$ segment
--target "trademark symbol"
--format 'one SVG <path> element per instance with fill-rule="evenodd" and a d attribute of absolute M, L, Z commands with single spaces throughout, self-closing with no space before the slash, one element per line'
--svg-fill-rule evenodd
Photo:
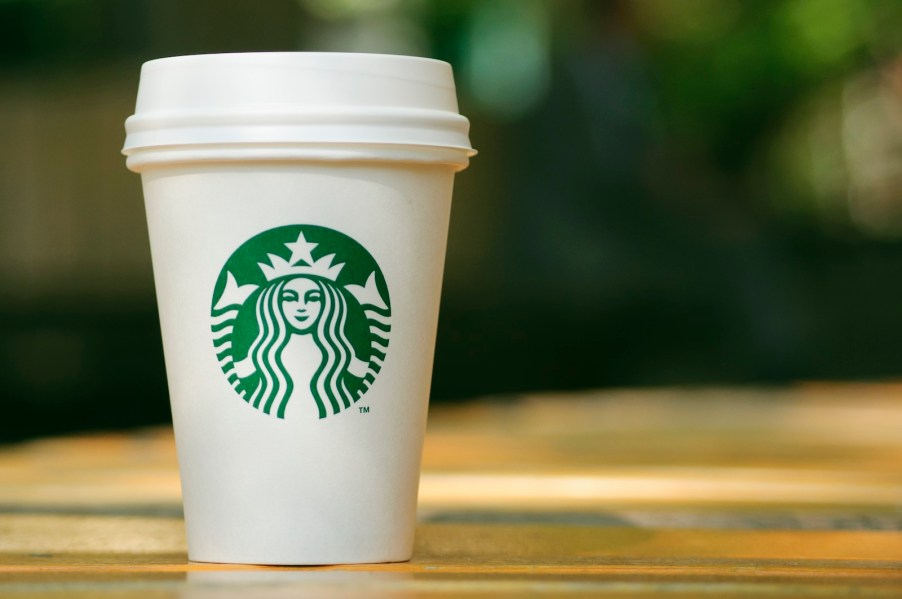
<path fill-rule="evenodd" d="M 359 413 L 365 414 L 370 412 L 370 407 L 368 406 L 360 406 L 359 409 Z"/>

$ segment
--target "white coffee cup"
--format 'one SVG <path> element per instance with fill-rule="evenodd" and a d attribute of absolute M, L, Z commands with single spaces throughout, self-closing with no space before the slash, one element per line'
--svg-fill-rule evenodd
<path fill-rule="evenodd" d="M 189 558 L 196 561 L 267 564 L 323 564 L 404 561 L 412 555 L 418 482 L 454 172 L 465 168 L 471 155 L 467 120 L 458 114 L 451 67 L 443 62 L 419 58 L 366 54 L 276 53 L 186 56 L 150 61 L 143 66 L 135 115 L 126 122 L 128 167 L 142 175 L 185 510 Z"/>

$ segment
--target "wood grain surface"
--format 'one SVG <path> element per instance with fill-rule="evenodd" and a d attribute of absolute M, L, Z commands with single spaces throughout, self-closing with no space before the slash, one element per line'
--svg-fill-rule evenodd
<path fill-rule="evenodd" d="M 177 468 L 171 431 L 157 429 L 42 439 L 0 449 L 0 597 L 91 596 L 154 597 L 363 597 L 600 596 L 616 597 L 777 596 L 902 596 L 902 387 L 891 385 L 809 385 L 780 390 L 707 389 L 600 392 L 487 399 L 432 409 L 424 457 L 416 548 L 413 561 L 395 564 L 293 568 L 189 563 L 186 558 Z"/>

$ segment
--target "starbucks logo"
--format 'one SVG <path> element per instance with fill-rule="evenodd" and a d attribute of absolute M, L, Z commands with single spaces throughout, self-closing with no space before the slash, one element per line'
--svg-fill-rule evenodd
<path fill-rule="evenodd" d="M 377 263 L 364 247 L 339 231 L 312 225 L 291 225 L 265 231 L 244 242 L 225 263 L 214 288 L 211 315 L 214 349 L 223 373 L 238 395 L 257 410 L 284 419 L 288 407 L 312 400 L 321 419 L 340 412 L 359 400 L 369 389 L 382 367 L 389 341 L 391 309 L 386 282 Z"/>

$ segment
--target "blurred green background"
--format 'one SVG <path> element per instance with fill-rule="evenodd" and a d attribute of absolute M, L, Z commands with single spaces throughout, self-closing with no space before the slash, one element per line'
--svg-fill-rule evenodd
<path fill-rule="evenodd" d="M 196 0 L 0 0 L 0 382 L 6 414 L 0 420 L 0 442 L 67 430 L 141 425 L 167 421 L 169 412 L 139 177 L 127 171 L 122 157 L 123 121 L 132 112 L 141 62 L 163 56 L 210 52 L 299 50 L 401 53 L 441 58 L 455 65 L 462 112 L 472 120 L 472 141 L 481 153 L 457 180 L 433 384 L 434 401 L 527 391 L 622 386 L 721 384 L 781 384 L 798 380 L 881 379 L 902 375 L 902 3 L 895 0 L 639 0 L 619 2 L 563 0 L 269 0 L 264 2 Z"/>

